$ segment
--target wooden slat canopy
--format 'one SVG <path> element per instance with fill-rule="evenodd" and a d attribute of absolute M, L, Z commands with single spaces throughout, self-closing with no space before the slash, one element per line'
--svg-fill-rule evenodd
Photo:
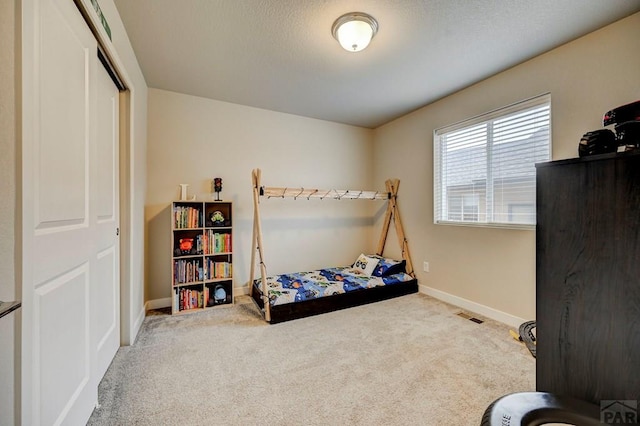
<path fill-rule="evenodd" d="M 249 294 L 252 296 L 256 261 L 256 253 L 258 254 L 261 279 L 262 293 L 264 304 L 263 314 L 266 321 L 271 321 L 270 306 L 266 284 L 267 275 L 264 260 L 264 255 L 260 214 L 260 197 L 274 198 L 339 199 L 384 200 L 388 202 L 382 230 L 376 253 L 377 255 L 382 256 L 391 222 L 393 219 L 402 255 L 406 263 L 406 273 L 415 278 L 407 240 L 405 236 L 396 200 L 399 186 L 399 179 L 390 179 L 386 181 L 386 191 L 374 191 L 335 189 L 326 190 L 297 187 L 267 187 L 261 186 L 261 169 L 253 169 L 252 174 L 253 196 L 254 206 L 251 266 L 249 280 Z"/>
<path fill-rule="evenodd" d="M 261 187 L 260 188 L 260 196 L 287 198 L 317 198 L 322 199 L 326 198 L 337 199 L 357 199 L 380 200 L 388 200 L 391 196 L 389 192 L 368 191 L 356 190 L 332 189 L 328 190 L 297 188 Z"/>

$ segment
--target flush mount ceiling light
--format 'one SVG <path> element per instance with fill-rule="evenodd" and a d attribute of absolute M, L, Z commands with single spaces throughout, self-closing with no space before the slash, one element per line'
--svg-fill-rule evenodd
<path fill-rule="evenodd" d="M 357 52 L 366 48 L 377 32 L 378 28 L 378 23 L 373 17 L 367 14 L 359 12 L 351 12 L 341 16 L 333 23 L 332 30 L 332 35 L 340 44 L 346 50 L 352 52 Z"/>

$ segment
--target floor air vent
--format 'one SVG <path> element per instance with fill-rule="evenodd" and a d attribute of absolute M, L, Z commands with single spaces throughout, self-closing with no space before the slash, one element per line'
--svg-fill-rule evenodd
<path fill-rule="evenodd" d="M 482 324 L 484 321 L 474 317 L 464 312 L 458 312 L 457 315 L 463 318 L 474 322 L 478 324 Z"/>

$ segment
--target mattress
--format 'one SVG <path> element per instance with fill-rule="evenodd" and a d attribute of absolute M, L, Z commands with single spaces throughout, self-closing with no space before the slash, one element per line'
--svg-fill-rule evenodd
<path fill-rule="evenodd" d="M 350 267 L 337 267 L 321 269 L 313 271 L 292 273 L 267 277 L 267 288 L 270 306 L 275 306 L 318 299 L 378 287 L 391 286 L 395 284 L 409 282 L 415 279 L 403 272 L 381 277 L 365 275 L 362 270 Z M 258 291 L 262 292 L 261 278 L 254 282 Z"/>

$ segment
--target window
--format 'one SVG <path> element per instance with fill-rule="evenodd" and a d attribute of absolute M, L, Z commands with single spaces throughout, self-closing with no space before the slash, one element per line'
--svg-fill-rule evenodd
<path fill-rule="evenodd" d="M 453 221 L 477 222 L 479 213 L 479 197 L 474 194 L 467 194 L 462 191 L 456 193 L 456 191 L 450 191 L 448 195 L 448 220 Z"/>
<path fill-rule="evenodd" d="M 535 163 L 548 161 L 550 157 L 550 95 L 546 94 L 469 120 L 434 131 L 434 222 L 439 223 L 518 227 L 535 225 L 535 176 Z"/>

